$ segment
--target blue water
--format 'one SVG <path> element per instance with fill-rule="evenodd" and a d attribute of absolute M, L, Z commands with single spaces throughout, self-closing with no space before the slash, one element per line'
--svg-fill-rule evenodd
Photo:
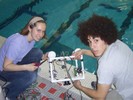
<path fill-rule="evenodd" d="M 32 16 L 38 15 L 42 17 L 46 20 L 47 24 L 47 29 L 46 31 L 48 39 L 42 40 L 35 45 L 35 46 L 40 48 L 45 52 L 49 51 L 50 50 L 54 50 L 57 54 L 57 56 L 67 55 L 71 55 L 71 53 L 74 49 L 79 48 L 85 48 L 89 49 L 90 48 L 84 45 L 83 45 L 79 39 L 75 34 L 77 29 L 77 25 L 78 23 L 87 19 L 95 13 L 101 15 L 106 16 L 113 19 L 112 20 L 116 23 L 121 34 L 120 35 L 120 39 L 124 41 L 133 51 L 133 39 L 132 41 L 133 35 L 133 1 L 131 0 L 18 0 L 6 0 L 0 0 L 0 35 L 6 37 L 6 38 L 12 34 L 13 34 L 20 31 L 20 30 L 27 22 L 31 17 Z M 84 59 L 85 69 L 90 72 L 94 72 L 96 69 L 97 64 L 95 59 L 88 57 L 84 56 Z"/>

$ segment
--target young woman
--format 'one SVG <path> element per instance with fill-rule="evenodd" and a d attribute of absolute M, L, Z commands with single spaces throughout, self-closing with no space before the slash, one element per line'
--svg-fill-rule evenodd
<path fill-rule="evenodd" d="M 46 60 L 47 58 L 47 54 L 44 55 L 42 51 L 38 48 L 34 48 L 34 46 L 35 42 L 45 37 L 46 25 L 46 24 L 43 18 L 36 16 L 34 17 L 33 17 L 21 31 L 20 33 L 16 33 L 7 38 L 7 39 L 3 45 L 0 50 L 0 79 L 9 82 L 9 83 L 10 84 L 6 85 L 5 90 L 6 95 L 9 99 L 10 100 L 16 100 L 17 96 L 21 93 L 27 88 L 36 80 L 37 76 L 37 72 L 38 66 L 35 65 L 35 63 L 38 63 L 42 60 Z"/>
<path fill-rule="evenodd" d="M 115 24 L 109 18 L 101 16 L 95 15 L 94 14 L 91 18 L 86 21 L 79 24 L 79 28 L 77 34 L 83 43 L 91 48 L 91 50 L 87 50 L 83 49 L 73 54 L 76 57 L 74 58 L 78 58 L 83 54 L 97 58 L 98 62 L 98 66 L 97 75 L 98 78 L 97 87 L 96 89 L 91 89 L 82 85 L 81 85 L 80 81 L 74 81 L 74 86 L 78 89 L 85 93 L 87 95 L 91 97 L 96 100 L 122 100 L 132 100 L 133 98 L 133 85 L 132 87 L 133 81 L 133 57 L 133 53 L 131 49 L 124 43 L 121 41 L 117 39 L 118 32 Z M 116 91 L 112 90 L 114 91 L 109 92 L 110 88 L 111 88 L 112 84 L 116 86 Z M 115 97 L 117 98 L 110 99 L 107 97 L 111 97 L 108 95 L 112 95 L 113 98 L 117 93 L 119 94 Z"/>

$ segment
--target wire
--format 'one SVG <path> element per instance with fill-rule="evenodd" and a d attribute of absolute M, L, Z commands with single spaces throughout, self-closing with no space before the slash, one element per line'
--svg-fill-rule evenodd
<path fill-rule="evenodd" d="M 67 92 L 74 86 L 71 86 L 70 89 L 69 87 L 65 93 L 64 100 L 66 100 L 66 98 L 69 98 L 67 100 L 69 100 L 70 97 L 72 100 L 76 100 L 71 96 L 72 95 Z"/>
<path fill-rule="evenodd" d="M 4 89 L 5 93 L 5 98 L 6 98 L 9 91 L 9 89 L 4 86 L 8 83 L 6 82 L 8 82 L 6 78 L 1 75 L 0 74 L 0 78 L 4 83 L 2 86 L 2 92 Z"/>
<path fill-rule="evenodd" d="M 1 75 L 0 76 L 0 80 L 2 77 L 2 81 L 5 83 L 1 86 L 4 87 L 7 83 L 7 79 Z"/>
<path fill-rule="evenodd" d="M 82 100 L 82 94 L 80 90 L 79 90 L 81 98 L 81 100 Z"/>
<path fill-rule="evenodd" d="M 36 82 L 34 83 L 22 93 L 21 93 L 17 99 L 20 100 L 41 100 L 43 96 L 45 96 L 37 86 L 38 83 Z M 55 100 L 52 98 L 48 98 L 48 100 Z"/>
<path fill-rule="evenodd" d="M 64 60 L 64 64 L 66 67 L 65 66 L 67 74 L 70 79 L 73 85 L 73 81 L 71 76 L 67 68 L 66 63 Z"/>
<path fill-rule="evenodd" d="M 72 62 L 70 67 L 68 69 L 68 66 L 66 64 L 67 59 L 59 60 L 55 60 L 55 63 L 58 65 L 62 67 L 64 65 L 65 67 L 64 68 L 66 69 L 67 75 L 73 85 L 74 81 L 73 82 L 72 78 L 69 72 L 72 67 L 73 61 L 73 60 L 70 56 L 71 62 Z M 74 86 L 71 87 L 66 91 L 64 96 L 64 100 L 69 100 L 70 97 L 72 100 L 73 100 L 75 99 L 71 96 L 73 95 L 68 93 L 68 91 Z M 64 63 L 65 64 L 61 64 L 57 62 L 62 62 L 60 61 L 64 61 Z M 81 91 L 79 91 L 80 93 L 81 100 L 82 100 L 82 95 Z M 55 68 L 54 62 L 53 64 L 54 68 Z M 62 69 L 62 68 L 61 67 L 61 69 Z M 69 99 L 66 99 L 67 98 Z"/>
<path fill-rule="evenodd" d="M 70 74 L 67 68 L 66 63 L 67 62 L 64 63 L 66 67 L 66 71 L 68 75 L 68 76 L 70 79 L 73 85 L 73 83 L 74 83 Z M 82 94 L 80 90 L 79 90 L 81 98 L 81 100 L 82 100 Z"/>

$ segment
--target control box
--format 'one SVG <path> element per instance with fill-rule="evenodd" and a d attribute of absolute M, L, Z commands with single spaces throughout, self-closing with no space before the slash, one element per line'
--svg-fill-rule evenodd
<path fill-rule="evenodd" d="M 61 82 L 66 81 L 64 82 L 71 81 L 85 79 L 84 70 L 83 55 L 81 55 L 80 59 L 74 59 L 74 56 L 66 56 L 56 57 L 56 53 L 54 51 L 50 51 L 48 54 L 49 70 L 51 81 L 52 82 Z M 74 50 L 77 51 L 77 50 L 78 49 Z"/>

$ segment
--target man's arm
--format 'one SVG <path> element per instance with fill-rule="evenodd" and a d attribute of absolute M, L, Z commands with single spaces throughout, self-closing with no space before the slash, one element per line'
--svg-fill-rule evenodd
<path fill-rule="evenodd" d="M 105 100 L 106 96 L 108 93 L 108 91 L 110 87 L 110 85 L 103 84 L 99 84 L 97 85 L 97 89 L 96 90 L 89 88 L 86 87 L 81 85 L 80 81 L 74 81 L 74 84 L 75 88 L 76 88 L 81 91 L 83 92 L 90 97 L 96 100 Z"/>
<path fill-rule="evenodd" d="M 82 50 L 79 50 L 73 53 L 72 55 L 75 56 L 75 59 L 80 59 L 81 55 L 87 55 L 93 57 L 94 57 L 94 56 L 91 50 L 84 49 L 80 49 Z"/>
<path fill-rule="evenodd" d="M 82 54 L 88 55 L 89 56 L 94 57 L 94 56 L 91 50 L 81 49 Z"/>

